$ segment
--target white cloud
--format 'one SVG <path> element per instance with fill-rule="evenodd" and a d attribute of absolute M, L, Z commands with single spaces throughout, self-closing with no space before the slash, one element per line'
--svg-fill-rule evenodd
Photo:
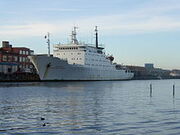
<path fill-rule="evenodd" d="M 41 33 L 46 33 L 48 31 L 53 31 L 55 30 L 55 26 L 53 24 L 37 23 L 34 23 L 32 24 L 15 25 L 8 25 L 0 26 L 1 31 L 0 32 L 0 36 L 6 35 L 9 36 L 37 36 L 43 34 Z"/>
<path fill-rule="evenodd" d="M 48 11 L 55 12 L 59 11 L 62 12 L 69 12 L 80 11 L 80 9 L 70 8 L 45 8 L 43 9 L 38 9 L 41 11 L 46 11 L 50 12 Z"/>
<path fill-rule="evenodd" d="M 31 23 L 27 22 L 17 25 L 1 25 L 0 27 L 1 31 L 0 32 L 0 36 L 9 36 L 9 35 L 17 37 L 18 36 L 39 36 L 44 35 L 44 33 L 50 32 L 56 34 L 64 35 L 65 34 L 70 33 L 70 31 L 75 22 L 80 28 L 80 32 L 85 33 L 92 31 L 93 27 L 96 25 L 98 25 L 103 33 L 104 34 L 133 34 L 153 32 L 172 31 L 180 30 L 180 18 L 179 20 L 177 16 L 174 16 L 170 14 L 166 15 L 167 12 L 177 10 L 175 9 L 180 9 L 180 5 L 176 4 L 178 5 L 167 5 L 163 7 L 161 6 L 150 7 L 146 7 L 133 11 L 122 14 L 112 15 L 97 16 L 89 17 L 79 17 L 75 20 L 74 19 L 64 20 L 55 20 L 48 22 L 37 22 L 35 21 Z M 54 11 L 74 11 L 78 9 L 61 9 L 50 8 L 45 10 Z"/>

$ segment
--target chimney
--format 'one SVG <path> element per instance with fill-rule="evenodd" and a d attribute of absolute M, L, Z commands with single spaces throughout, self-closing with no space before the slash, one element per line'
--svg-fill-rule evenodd
<path fill-rule="evenodd" d="M 9 41 L 2 41 L 2 47 L 7 48 L 11 47 L 10 46 Z"/>

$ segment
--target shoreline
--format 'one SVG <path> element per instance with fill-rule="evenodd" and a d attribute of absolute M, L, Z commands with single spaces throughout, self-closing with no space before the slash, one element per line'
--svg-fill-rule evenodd
<path fill-rule="evenodd" d="M 86 82 L 101 81 L 127 81 L 142 80 L 170 80 L 177 79 L 175 80 L 179 79 L 180 79 L 180 78 L 162 78 L 164 79 L 149 78 L 150 79 L 146 78 L 137 79 L 133 78 L 135 79 L 125 80 L 0 80 L 0 83 L 6 82 L 9 83 L 7 82 L 12 83 L 10 82 L 17 83 L 15 82 L 19 83 L 23 82 L 21 83 L 26 82 Z"/>

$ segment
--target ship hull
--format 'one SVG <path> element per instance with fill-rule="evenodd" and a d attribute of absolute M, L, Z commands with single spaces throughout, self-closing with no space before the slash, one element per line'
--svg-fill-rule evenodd
<path fill-rule="evenodd" d="M 63 80 L 82 81 L 89 80 L 87 81 L 94 80 L 127 80 L 132 79 L 133 75 L 133 73 L 129 72 L 125 72 L 125 70 L 107 69 L 88 67 L 86 67 L 82 65 L 78 65 L 74 64 L 75 65 L 69 64 L 68 64 L 66 60 L 64 60 L 54 57 L 50 57 L 43 55 L 35 55 L 33 56 L 29 56 L 29 57 L 31 61 L 34 65 L 39 75 L 40 79 L 45 81 L 56 80 Z"/>

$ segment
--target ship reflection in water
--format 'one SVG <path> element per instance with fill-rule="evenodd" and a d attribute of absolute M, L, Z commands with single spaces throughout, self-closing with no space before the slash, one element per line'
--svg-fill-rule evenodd
<path fill-rule="evenodd" d="M 180 134 L 180 101 L 178 97 L 180 97 L 180 93 L 176 91 L 175 99 L 172 95 L 172 86 L 175 82 L 177 91 L 180 88 L 180 80 L 153 80 L 149 81 L 105 81 L 83 82 L 49 82 L 17 83 L 2 83 L 0 89 L 0 134 L 56 134 L 71 135 L 78 134 L 91 135 L 89 134 L 97 135 L 101 134 L 105 135 L 118 134 Z M 153 86 L 153 96 L 149 97 L 149 85 L 151 82 Z"/>

